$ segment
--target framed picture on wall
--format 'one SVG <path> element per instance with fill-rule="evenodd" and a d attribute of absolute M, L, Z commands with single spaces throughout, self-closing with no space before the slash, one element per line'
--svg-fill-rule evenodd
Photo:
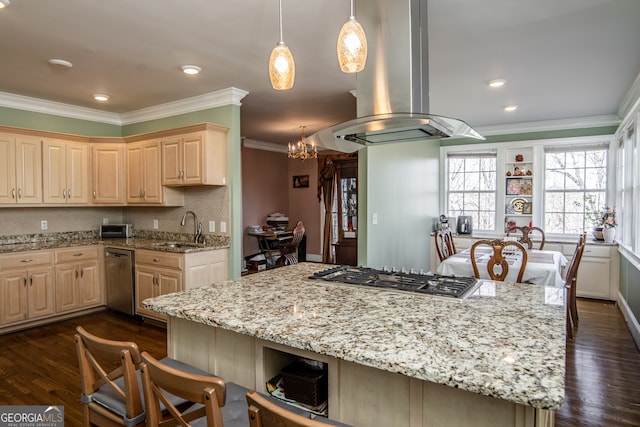
<path fill-rule="evenodd" d="M 308 188 L 309 186 L 309 175 L 300 175 L 296 176 L 293 176 L 293 188 Z"/>

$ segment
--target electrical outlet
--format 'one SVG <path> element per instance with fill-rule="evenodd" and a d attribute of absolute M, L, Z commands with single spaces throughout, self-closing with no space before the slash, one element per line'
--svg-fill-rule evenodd
<path fill-rule="evenodd" d="M 226 231 L 226 222 L 222 221 L 220 223 L 220 232 L 225 233 Z"/>
<path fill-rule="evenodd" d="M 372 216 L 372 223 L 373 225 L 378 224 L 378 215 L 377 213 L 373 213 Z"/>
<path fill-rule="evenodd" d="M 209 232 L 215 232 L 215 221 L 209 221 Z"/>
<path fill-rule="evenodd" d="M 102 224 L 107 225 L 109 223 L 109 219 L 107 218 L 103 218 L 102 220 Z"/>
<path fill-rule="evenodd" d="M 159 220 L 155 219 L 153 221 L 153 229 L 158 229 L 158 221 Z"/>
<path fill-rule="evenodd" d="M 47 230 L 48 228 L 48 224 L 47 220 L 41 220 L 41 230 Z"/>

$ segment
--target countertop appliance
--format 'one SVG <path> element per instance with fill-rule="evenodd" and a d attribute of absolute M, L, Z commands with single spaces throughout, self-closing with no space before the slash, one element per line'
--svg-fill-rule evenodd
<path fill-rule="evenodd" d="M 471 234 L 472 232 L 472 217 L 470 216 L 458 216 L 457 219 L 457 233 L 460 234 Z"/>
<path fill-rule="evenodd" d="M 106 291 L 107 307 L 111 309 L 132 315 L 135 315 L 135 297 L 134 286 L 135 282 L 134 275 L 134 251 L 132 250 L 108 247 L 105 251 Z"/>
<path fill-rule="evenodd" d="M 313 274 L 310 278 L 342 283 L 411 292 L 453 298 L 464 299 L 474 291 L 480 282 L 472 277 L 447 276 L 435 274 L 428 274 L 393 272 L 364 267 L 342 266 L 337 266 Z"/>
<path fill-rule="evenodd" d="M 101 239 L 120 238 L 128 238 L 132 237 L 133 233 L 133 229 L 132 224 L 102 224 L 100 227 L 100 235 Z"/>

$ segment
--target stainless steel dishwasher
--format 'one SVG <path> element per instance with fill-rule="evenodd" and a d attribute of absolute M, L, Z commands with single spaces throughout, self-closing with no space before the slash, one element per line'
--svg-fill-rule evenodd
<path fill-rule="evenodd" d="M 105 251 L 106 290 L 107 304 L 108 308 L 129 314 L 135 314 L 135 293 L 134 288 L 135 284 L 134 273 L 134 251 L 125 249 L 107 247 Z"/>

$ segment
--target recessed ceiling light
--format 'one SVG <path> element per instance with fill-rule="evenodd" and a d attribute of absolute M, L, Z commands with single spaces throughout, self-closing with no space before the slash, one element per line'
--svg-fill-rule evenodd
<path fill-rule="evenodd" d="M 489 86 L 494 88 L 503 86 L 506 82 L 506 80 L 504 79 L 492 79 L 494 80 L 490 80 L 488 83 Z"/>
<path fill-rule="evenodd" d="M 9 6 L 10 4 L 10 0 L 0 0 L 0 9 L 2 9 Z"/>
<path fill-rule="evenodd" d="M 201 68 L 197 66 L 193 65 L 185 65 L 181 67 L 182 71 L 186 74 L 193 75 L 199 74 L 201 72 Z"/>
<path fill-rule="evenodd" d="M 518 107 L 517 105 L 509 105 L 504 107 L 504 111 L 509 112 L 515 111 Z"/>
<path fill-rule="evenodd" d="M 61 59 L 50 59 L 48 62 L 51 66 L 57 69 L 68 69 L 72 68 L 72 64 L 68 61 Z"/>
<path fill-rule="evenodd" d="M 108 100 L 109 98 L 109 96 L 104 94 L 94 94 L 93 96 L 96 101 L 104 102 Z"/>

